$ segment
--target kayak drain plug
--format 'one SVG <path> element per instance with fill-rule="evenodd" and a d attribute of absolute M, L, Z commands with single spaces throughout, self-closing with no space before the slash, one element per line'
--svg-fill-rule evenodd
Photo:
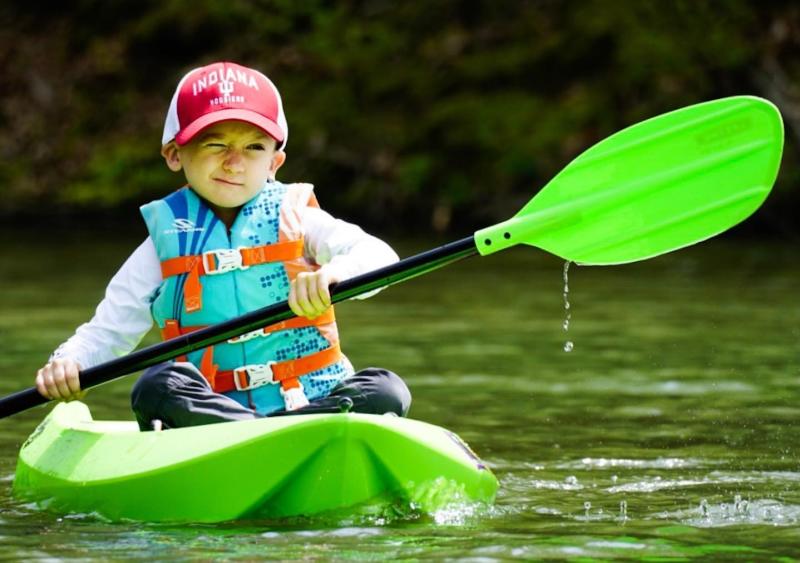
<path fill-rule="evenodd" d="M 350 412 L 354 404 L 352 399 L 349 397 L 341 397 L 338 402 L 338 406 L 341 413 L 346 413 Z"/>

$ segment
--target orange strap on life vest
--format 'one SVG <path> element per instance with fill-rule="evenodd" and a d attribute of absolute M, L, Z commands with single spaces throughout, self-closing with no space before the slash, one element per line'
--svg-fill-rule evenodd
<path fill-rule="evenodd" d="M 255 247 L 232 249 L 225 248 L 207 251 L 200 255 L 181 256 L 161 261 L 162 277 L 165 279 L 172 276 L 189 273 L 184 287 L 184 303 L 186 312 L 194 312 L 202 309 L 202 286 L 199 276 L 219 274 L 239 269 L 245 269 L 251 266 L 272 262 L 284 262 L 302 257 L 304 240 L 300 239 L 293 240 Z"/>
<path fill-rule="evenodd" d="M 303 328 L 313 326 L 319 326 L 335 322 L 334 306 L 331 306 L 322 314 L 312 319 L 305 317 L 296 317 L 270 325 L 261 330 L 265 333 L 270 333 L 288 329 Z"/>
<path fill-rule="evenodd" d="M 335 322 L 335 315 L 333 306 L 331 306 L 324 313 L 313 319 L 309 319 L 305 317 L 297 317 L 269 325 L 261 329 L 239 336 L 229 339 L 228 342 L 233 343 L 245 341 L 258 336 L 262 336 L 283 330 L 322 326 L 328 324 Z M 185 326 L 181 326 L 177 320 L 171 319 L 165 321 L 165 326 L 160 330 L 162 339 L 167 340 L 206 328 L 207 325 Z"/>
<path fill-rule="evenodd" d="M 271 383 L 279 383 L 284 390 L 300 386 L 299 377 L 329 366 L 339 361 L 342 356 L 340 347 L 338 343 L 322 351 L 297 359 L 257 366 L 267 368 L 271 371 Z M 213 390 L 218 393 L 224 393 L 236 390 L 245 390 L 258 386 L 264 382 L 256 385 L 247 369 L 255 366 L 245 366 L 233 370 L 217 371 L 211 360 L 203 361 L 210 369 L 211 373 L 207 373 L 201 365 L 201 371 L 208 380 Z"/>

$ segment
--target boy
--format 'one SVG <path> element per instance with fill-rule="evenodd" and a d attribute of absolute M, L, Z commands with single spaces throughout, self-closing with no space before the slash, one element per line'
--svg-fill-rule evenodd
<path fill-rule="evenodd" d="M 132 407 L 142 430 L 155 426 L 176 427 L 255 418 L 272 415 L 338 411 L 340 405 L 362 412 L 405 416 L 410 405 L 410 393 L 400 377 L 375 367 L 356 372 L 341 352 L 328 285 L 391 263 L 399 258 L 389 246 L 354 225 L 337 220 L 318 208 L 311 185 L 278 183 L 274 177 L 285 160 L 288 128 L 278 90 L 263 73 L 229 62 L 219 62 L 190 71 L 179 83 L 166 117 L 161 153 L 171 171 L 184 173 L 188 185 L 164 198 L 141 207 L 149 234 L 112 279 L 93 319 L 59 347 L 36 376 L 37 391 L 49 399 L 71 399 L 80 395 L 79 370 L 130 352 L 156 321 L 165 340 L 286 299 L 298 317 L 152 367 L 143 373 L 132 390 Z"/>

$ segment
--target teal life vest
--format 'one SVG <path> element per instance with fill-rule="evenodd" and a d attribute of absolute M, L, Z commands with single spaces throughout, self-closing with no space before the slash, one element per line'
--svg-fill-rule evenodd
<path fill-rule="evenodd" d="M 166 339 L 233 318 L 287 299 L 291 280 L 300 272 L 319 268 L 303 256 L 303 226 L 299 216 L 303 207 L 317 205 L 310 184 L 286 184 L 267 181 L 263 190 L 242 207 L 229 233 L 208 205 L 190 187 L 184 187 L 164 198 L 142 206 L 141 211 L 161 262 L 163 280 L 151 305 L 152 315 Z M 178 358 L 196 365 L 214 389 L 263 415 L 282 409 L 293 410 L 316 398 L 327 396 L 342 379 L 352 374 L 352 366 L 340 352 L 338 333 L 332 307 L 328 313 L 314 320 L 295 318 Z"/>

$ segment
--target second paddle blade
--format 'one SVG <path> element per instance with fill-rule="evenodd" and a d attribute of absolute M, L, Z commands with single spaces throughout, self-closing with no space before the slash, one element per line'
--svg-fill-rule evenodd
<path fill-rule="evenodd" d="M 616 264 L 645 259 L 693 244 L 725 231 L 753 213 L 766 198 L 777 176 L 783 145 L 783 125 L 777 108 L 766 100 L 749 96 L 737 96 L 694 105 L 653 118 L 625 129 L 591 147 L 568 165 L 510 220 L 475 233 L 476 246 L 484 255 L 521 243 L 535 246 L 569 260 L 588 265 Z"/>

